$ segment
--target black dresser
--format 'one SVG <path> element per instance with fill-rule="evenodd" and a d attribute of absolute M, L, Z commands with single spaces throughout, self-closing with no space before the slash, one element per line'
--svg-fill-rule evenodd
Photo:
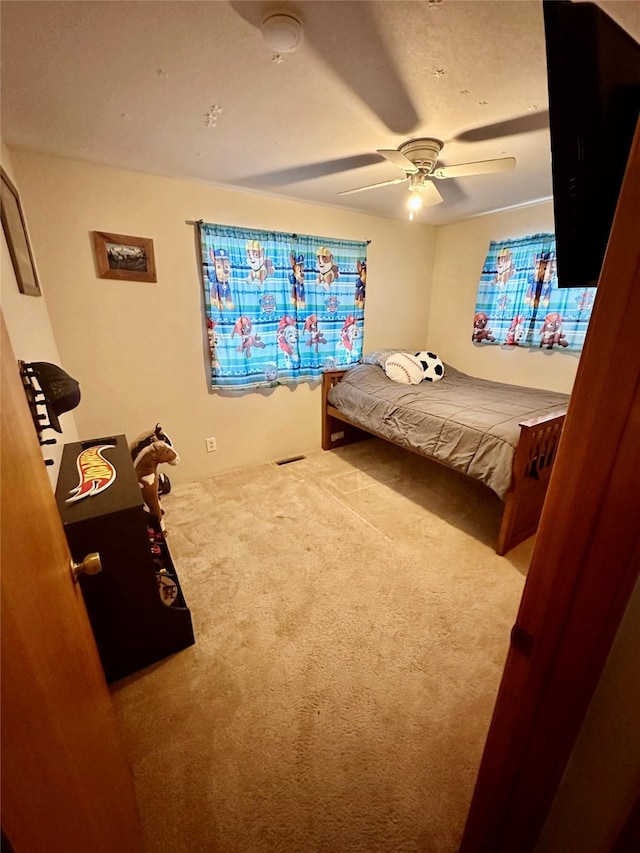
<path fill-rule="evenodd" d="M 174 565 L 158 520 L 145 510 L 125 435 L 65 444 L 56 491 L 56 499 L 73 559 L 80 564 L 90 552 L 99 552 L 102 570 L 94 575 L 81 574 L 79 581 L 107 680 L 112 682 L 139 670 L 195 643 L 190 611 L 186 605 Z M 82 478 L 87 484 L 84 488 L 95 492 L 78 500 L 70 501 Z M 115 470 L 115 479 L 100 492 L 107 479 L 110 466 Z M 78 457 L 84 451 L 90 451 L 84 455 L 84 478 L 79 471 Z"/>

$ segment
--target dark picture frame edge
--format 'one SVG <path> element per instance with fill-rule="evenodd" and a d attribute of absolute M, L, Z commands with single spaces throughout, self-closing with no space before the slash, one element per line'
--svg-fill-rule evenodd
<path fill-rule="evenodd" d="M 153 242 L 151 238 L 138 237 L 93 230 L 92 234 L 99 278 L 148 282 L 157 282 Z"/>
<path fill-rule="evenodd" d="M 0 167 L 1 191 L 0 217 L 19 290 L 22 294 L 30 296 L 42 296 L 36 269 L 21 202 L 18 191 L 4 169 Z"/>

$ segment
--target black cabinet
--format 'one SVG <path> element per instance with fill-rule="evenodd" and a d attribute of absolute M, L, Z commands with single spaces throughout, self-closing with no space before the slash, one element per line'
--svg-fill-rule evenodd
<path fill-rule="evenodd" d="M 81 575 L 79 581 L 107 680 L 112 682 L 166 657 L 195 643 L 191 618 L 167 544 L 155 518 L 145 510 L 125 435 L 65 444 L 56 491 L 56 499 L 73 559 L 81 563 L 90 552 L 100 553 L 102 571 L 94 575 Z M 96 490 L 82 499 L 72 500 L 81 480 L 89 484 L 84 488 Z M 107 487 L 100 490 L 113 471 L 116 476 Z M 82 451 L 86 451 L 82 465 L 77 461 Z"/>

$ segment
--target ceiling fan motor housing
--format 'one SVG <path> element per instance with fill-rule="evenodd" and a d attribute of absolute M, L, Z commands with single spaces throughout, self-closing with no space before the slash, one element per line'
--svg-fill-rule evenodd
<path fill-rule="evenodd" d="M 427 172 L 431 172 L 437 161 L 440 153 L 443 147 L 443 141 L 433 138 L 421 138 L 405 142 L 397 149 L 418 168 Z"/>

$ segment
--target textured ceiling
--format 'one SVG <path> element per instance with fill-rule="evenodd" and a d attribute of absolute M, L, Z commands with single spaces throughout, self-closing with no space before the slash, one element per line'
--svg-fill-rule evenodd
<path fill-rule="evenodd" d="M 418 136 L 436 137 L 445 143 L 439 163 L 447 165 L 506 156 L 517 157 L 515 171 L 437 182 L 445 203 L 420 212 L 418 222 L 439 224 L 551 196 L 551 181 L 542 3 L 537 0 L 414 0 L 410 2 L 234 2 L 16 2 L 3 0 L 2 4 L 2 135 L 8 145 L 137 170 L 227 185 L 396 218 L 407 217 L 405 184 L 339 197 L 341 191 L 402 176 L 398 169 L 375 153 Z M 304 43 L 277 63 L 258 30 L 265 11 L 293 9 L 304 23 Z M 640 2 L 598 3 L 636 36 L 640 38 Z M 206 115 L 214 105 L 222 109 L 207 127 Z"/>

